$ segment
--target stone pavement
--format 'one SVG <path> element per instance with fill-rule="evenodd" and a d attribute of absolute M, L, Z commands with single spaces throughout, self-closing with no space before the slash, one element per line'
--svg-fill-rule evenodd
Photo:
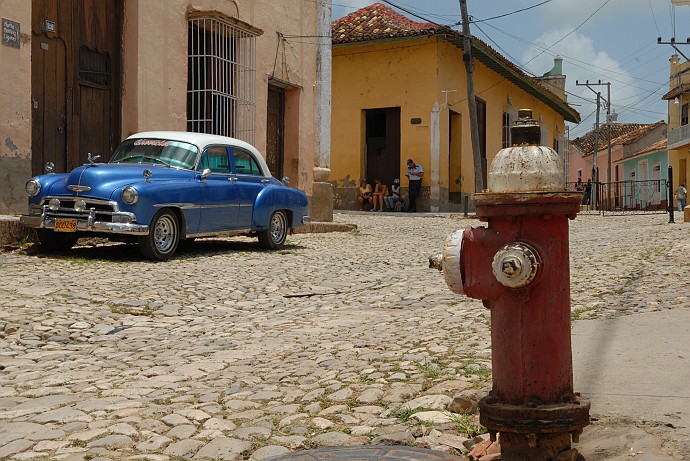
<path fill-rule="evenodd" d="M 490 389 L 489 312 L 478 302 L 450 293 L 438 272 L 427 268 L 427 256 L 440 252 L 446 236 L 453 231 L 479 222 L 456 215 L 352 213 L 335 215 L 336 222 L 357 224 L 355 232 L 292 235 L 285 250 L 264 253 L 253 239 L 204 239 L 179 252 L 177 258 L 165 263 L 143 262 L 134 246 L 90 242 L 62 255 L 41 255 L 36 247 L 0 253 L 0 460 L 103 460 L 260 459 L 298 449 L 365 444 L 411 445 L 465 455 L 478 421 L 471 404 Z M 617 217 L 581 216 L 571 223 L 571 272 L 575 338 L 580 324 L 605 324 L 638 314 L 650 316 L 687 311 L 690 292 L 687 282 L 690 226 L 683 223 L 667 224 L 667 215 Z M 615 412 L 602 399 L 600 406 L 593 398 L 592 422 L 576 445 L 588 459 L 686 460 L 690 447 L 683 428 L 650 418 L 655 413 Z M 672 395 L 645 388 L 634 390 L 678 405 L 678 411 L 687 413 L 688 390 L 679 389 Z M 621 366 L 644 369 L 652 360 L 667 361 L 675 374 L 680 359 L 670 354 L 627 359 Z M 598 389 L 598 395 L 622 393 Z M 665 377 L 654 380 L 663 389 Z M 614 360 L 601 366 L 617 366 Z"/>

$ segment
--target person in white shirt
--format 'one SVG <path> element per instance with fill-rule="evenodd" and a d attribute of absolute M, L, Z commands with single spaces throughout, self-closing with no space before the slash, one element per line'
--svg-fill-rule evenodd
<path fill-rule="evenodd" d="M 687 190 L 684 182 L 680 184 L 680 185 L 676 191 L 676 195 L 678 210 L 681 212 L 683 212 L 685 208 L 686 204 L 687 194 Z"/>
<path fill-rule="evenodd" d="M 395 206 L 397 202 L 401 201 L 400 190 L 400 179 L 395 179 L 390 189 L 391 194 L 384 197 L 385 207 L 390 210 L 395 210 Z"/>
<path fill-rule="evenodd" d="M 409 201 L 408 212 L 416 212 L 416 200 L 420 193 L 423 174 L 424 174 L 421 166 L 416 164 L 412 159 L 407 159 L 407 170 L 405 174 L 409 180 Z"/>

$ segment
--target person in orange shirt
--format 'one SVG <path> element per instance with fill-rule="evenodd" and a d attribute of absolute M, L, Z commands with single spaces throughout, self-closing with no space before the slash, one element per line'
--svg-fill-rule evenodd
<path fill-rule="evenodd" d="M 384 197 L 388 195 L 388 189 L 387 185 L 382 183 L 377 177 L 375 180 L 375 186 L 373 192 L 373 205 L 371 211 L 377 211 L 377 204 L 378 206 L 378 211 L 384 211 Z"/>

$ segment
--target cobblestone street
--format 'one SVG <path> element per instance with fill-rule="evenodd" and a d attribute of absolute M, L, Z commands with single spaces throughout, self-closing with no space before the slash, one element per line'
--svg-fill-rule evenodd
<path fill-rule="evenodd" d="M 478 301 L 452 294 L 439 272 L 428 268 L 427 256 L 441 252 L 446 235 L 457 229 L 480 224 L 477 220 L 451 216 L 357 213 L 335 215 L 336 222 L 357 224 L 356 232 L 291 235 L 284 251 L 262 252 L 254 239 L 206 239 L 179 250 L 176 258 L 163 264 L 142 261 L 136 247 L 117 244 L 77 247 L 68 254 L 42 255 L 33 249 L 0 253 L 0 460 L 94 460 L 259 459 L 297 449 L 375 443 L 412 445 L 461 454 L 479 419 L 454 412 L 453 398 L 461 394 L 471 400 L 488 392 L 491 378 L 489 312 Z M 668 214 L 618 217 L 580 216 L 571 223 L 572 318 L 612 318 L 657 310 L 689 308 L 690 292 L 677 286 L 690 270 L 690 226 L 677 213 L 676 224 L 668 224 Z"/>

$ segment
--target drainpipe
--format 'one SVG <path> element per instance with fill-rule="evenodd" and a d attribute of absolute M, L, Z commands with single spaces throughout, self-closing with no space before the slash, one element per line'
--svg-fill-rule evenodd
<path fill-rule="evenodd" d="M 438 102 L 435 102 L 431 112 L 431 122 L 430 177 L 430 212 L 438 212 L 440 209 L 440 111 L 443 109 L 439 107 Z"/>

